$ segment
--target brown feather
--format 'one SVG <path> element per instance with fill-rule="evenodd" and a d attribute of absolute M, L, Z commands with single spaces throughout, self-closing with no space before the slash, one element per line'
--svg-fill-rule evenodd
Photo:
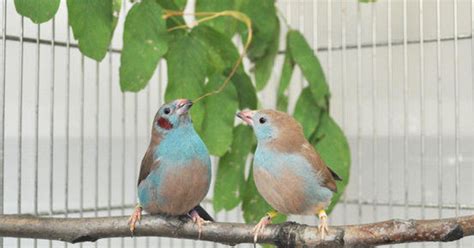
<path fill-rule="evenodd" d="M 261 113 L 265 114 L 269 117 L 272 124 L 277 126 L 278 130 L 282 130 L 278 134 L 278 138 L 272 142 L 272 146 L 277 150 L 281 152 L 292 153 L 300 153 L 309 161 L 320 178 L 322 178 L 322 185 L 334 192 L 337 192 L 337 188 L 335 179 L 340 179 L 325 163 L 322 159 L 319 154 L 309 142 L 305 139 L 302 127 L 295 119 L 286 113 L 273 110 L 262 110 Z"/>
<path fill-rule="evenodd" d="M 149 175 L 152 170 L 159 166 L 159 161 L 155 161 L 153 157 L 154 148 L 161 142 L 162 137 L 163 136 L 159 133 L 153 128 L 152 131 L 152 135 L 150 143 L 148 148 L 142 160 L 139 176 L 137 185 L 141 185 L 139 184 Z"/>

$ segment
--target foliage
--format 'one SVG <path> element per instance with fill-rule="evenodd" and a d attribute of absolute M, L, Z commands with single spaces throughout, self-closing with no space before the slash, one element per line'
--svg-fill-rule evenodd
<path fill-rule="evenodd" d="M 191 112 L 195 127 L 213 155 L 220 157 L 215 186 L 214 207 L 216 211 L 230 210 L 241 204 L 246 222 L 257 222 L 270 207 L 257 192 L 251 171 L 246 177 L 246 162 L 255 148 L 256 142 L 251 129 L 241 125 L 234 127 L 234 113 L 239 109 L 249 108 L 256 109 L 258 105 L 257 93 L 265 87 L 274 69 L 274 63 L 280 47 L 280 24 L 274 0 L 196 0 L 196 17 L 199 24 L 191 29 L 187 27 L 181 13 L 187 4 L 187 0 L 143 0 L 134 3 L 126 16 L 123 37 L 120 71 L 120 86 L 123 91 L 138 91 L 146 87 L 160 60 L 165 59 L 167 63 L 168 84 L 165 95 L 166 102 L 178 98 L 196 99 L 206 93 L 213 92 L 229 79 L 229 84 L 218 93 L 210 95 L 194 106 Z M 339 190 L 330 206 L 330 211 L 338 201 L 348 182 L 350 167 L 350 156 L 348 143 L 342 131 L 329 114 L 330 91 L 321 65 L 314 51 L 301 33 L 290 28 L 286 35 L 284 60 L 277 91 L 277 109 L 289 112 L 287 92 L 295 66 L 299 68 L 308 83 L 297 100 L 294 116 L 303 126 L 305 135 L 319 152 L 326 163 L 345 180 L 337 184 Z M 98 61 L 102 60 L 108 51 L 119 16 L 121 0 L 79 1 L 67 0 L 69 23 L 82 54 Z M 15 0 L 15 6 L 18 13 L 29 18 L 35 23 L 43 23 L 53 18 L 60 4 L 60 0 Z M 248 70 L 241 64 L 235 67 L 240 58 L 238 47 L 231 39 L 238 35 L 244 41 L 253 36 L 246 54 L 253 67 Z M 250 17 L 252 32 L 238 17 L 230 15 L 209 18 L 209 12 L 229 11 Z M 248 74 L 249 70 L 254 72 L 254 82 Z M 369 2 L 374 0 L 360 0 L 360 2 Z M 287 217 L 281 216 L 280 222 Z"/>
<path fill-rule="evenodd" d="M 54 17 L 59 7 L 60 0 L 14 0 L 16 10 L 19 14 L 24 16 L 30 18 L 32 22 L 37 23 L 42 23 L 47 21 Z"/>

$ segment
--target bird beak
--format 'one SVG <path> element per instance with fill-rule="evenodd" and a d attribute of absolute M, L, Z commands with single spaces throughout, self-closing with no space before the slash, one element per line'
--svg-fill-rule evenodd
<path fill-rule="evenodd" d="M 251 126 L 253 126 L 253 117 L 256 112 L 256 111 L 246 109 L 237 113 L 236 116 L 241 119 L 247 124 Z"/>
<path fill-rule="evenodd" d="M 176 112 L 180 115 L 188 113 L 189 109 L 191 108 L 193 104 L 191 100 L 187 99 L 178 99 L 177 101 L 176 99 L 176 104 L 177 108 Z"/>

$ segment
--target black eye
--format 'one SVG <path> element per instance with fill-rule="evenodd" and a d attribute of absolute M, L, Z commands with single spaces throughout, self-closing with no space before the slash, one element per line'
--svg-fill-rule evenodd
<path fill-rule="evenodd" d="M 260 124 L 264 124 L 266 122 L 266 118 L 262 117 L 259 119 Z"/>
<path fill-rule="evenodd" d="M 169 109 L 168 107 L 164 109 L 164 114 L 169 114 L 170 112 L 170 107 Z"/>

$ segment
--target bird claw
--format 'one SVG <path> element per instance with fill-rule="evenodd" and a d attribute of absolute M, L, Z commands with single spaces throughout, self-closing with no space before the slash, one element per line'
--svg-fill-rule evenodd
<path fill-rule="evenodd" d="M 326 213 L 324 212 L 326 211 L 321 211 L 319 214 L 319 220 L 318 230 L 320 234 L 322 240 L 324 240 L 329 231 L 327 222 L 327 218 L 328 218 Z"/>
<path fill-rule="evenodd" d="M 267 215 L 263 217 L 262 217 L 258 224 L 253 228 L 254 238 L 254 243 L 257 243 L 258 237 L 258 235 L 262 233 L 265 227 L 269 224 L 271 224 L 272 220 L 271 216 Z"/>
<path fill-rule="evenodd" d="M 192 210 L 190 214 L 190 216 L 194 224 L 197 224 L 198 228 L 198 239 L 202 238 L 201 237 L 202 230 L 202 226 L 205 224 L 210 223 L 210 221 L 205 220 L 199 216 L 198 212 L 194 210 Z"/>
<path fill-rule="evenodd" d="M 141 216 L 142 208 L 139 206 L 137 206 L 132 214 L 129 219 L 128 222 L 132 236 L 133 236 L 134 232 L 134 231 L 136 228 L 136 223 L 141 221 Z"/>

